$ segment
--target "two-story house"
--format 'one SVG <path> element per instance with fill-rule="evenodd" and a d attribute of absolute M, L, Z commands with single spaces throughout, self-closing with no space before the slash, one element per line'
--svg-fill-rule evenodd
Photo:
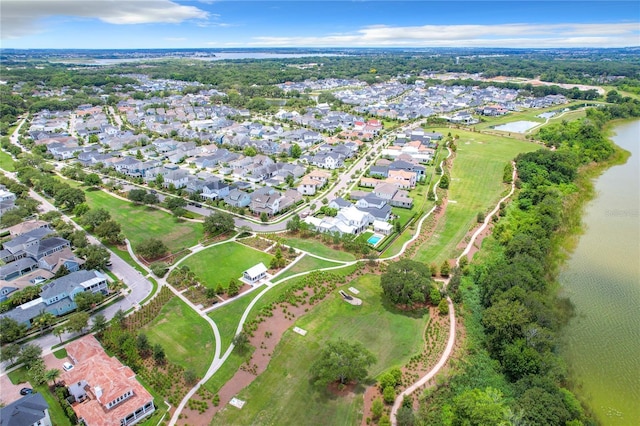
<path fill-rule="evenodd" d="M 32 393 L 21 398 L 1 408 L 0 409 L 0 426 L 53 426 L 48 409 L 49 407 L 41 393 Z"/>
<path fill-rule="evenodd" d="M 65 346 L 68 354 L 73 363 L 74 368 L 61 374 L 61 378 L 67 385 L 70 394 L 73 398 L 71 405 L 79 421 L 88 426 L 130 426 L 144 420 L 155 411 L 152 395 L 137 381 L 135 373 L 128 367 L 121 364 L 117 358 L 108 356 L 93 335 L 87 335 Z"/>

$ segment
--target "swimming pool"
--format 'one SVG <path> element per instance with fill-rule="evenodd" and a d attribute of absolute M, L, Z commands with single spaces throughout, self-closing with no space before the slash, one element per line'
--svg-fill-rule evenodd
<path fill-rule="evenodd" d="M 372 245 L 375 246 L 382 238 L 381 236 L 377 235 L 372 235 L 372 236 L 368 238 L 367 242 Z"/>

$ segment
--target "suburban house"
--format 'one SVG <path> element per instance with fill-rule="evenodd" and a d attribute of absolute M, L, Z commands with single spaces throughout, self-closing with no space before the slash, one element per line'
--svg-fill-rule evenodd
<path fill-rule="evenodd" d="M 41 393 L 31 393 L 1 408 L 0 409 L 0 426 L 53 426 L 48 409 L 49 407 Z"/>
<path fill-rule="evenodd" d="M 330 177 L 329 173 L 318 170 L 315 170 L 304 176 L 297 189 L 301 194 L 306 195 L 313 195 L 320 189 L 325 186 L 328 181 Z"/>
<path fill-rule="evenodd" d="M 79 421 L 88 426 L 127 426 L 136 424 L 151 415 L 155 410 L 152 395 L 137 381 L 135 373 L 128 367 L 122 364 L 117 358 L 108 356 L 93 335 L 87 335 L 65 346 L 68 356 L 74 364 L 74 368 L 61 374 L 61 378 L 67 385 L 70 395 L 74 397 L 71 405 Z"/>
<path fill-rule="evenodd" d="M 171 171 L 162 178 L 164 179 L 162 184 L 164 188 L 168 188 L 172 184 L 176 189 L 186 187 L 189 179 L 189 174 L 187 171 L 178 169 L 178 170 Z"/>
<path fill-rule="evenodd" d="M 77 306 L 74 300 L 77 294 L 87 291 L 94 293 L 100 292 L 104 294 L 108 294 L 108 284 L 106 276 L 99 272 L 94 270 L 78 270 L 44 285 L 41 290 L 40 297 L 17 307 L 2 315 L 11 318 L 20 323 L 30 326 L 31 320 L 39 315 L 43 312 L 47 312 L 57 316 L 63 315 L 76 309 Z"/>
<path fill-rule="evenodd" d="M 373 193 L 376 196 L 381 198 L 387 201 L 390 205 L 398 207 L 409 208 L 413 207 L 413 201 L 408 195 L 407 191 L 401 190 L 393 183 L 381 183 L 374 188 Z"/>
<path fill-rule="evenodd" d="M 371 222 L 374 220 L 387 221 L 391 218 L 391 207 L 388 202 L 388 200 L 380 197 L 373 193 L 367 193 L 367 195 L 357 200 L 355 206 L 360 210 L 370 215 L 372 219 Z"/>
<path fill-rule="evenodd" d="M 27 220 L 6 229 L 9 231 L 10 236 L 15 237 L 26 233 L 35 229 L 42 228 L 46 228 L 50 229 L 48 222 L 40 220 Z"/>
<path fill-rule="evenodd" d="M 415 188 L 417 178 L 416 173 L 403 170 L 389 170 L 388 175 L 386 182 L 391 183 L 397 187 L 401 189 L 411 189 Z"/>
<path fill-rule="evenodd" d="M 251 201 L 249 206 L 250 210 L 256 214 L 266 213 L 270 216 L 274 216 L 285 209 L 296 204 L 302 197 L 300 193 L 291 189 L 282 194 L 269 187 L 263 187 L 251 194 Z"/>
<path fill-rule="evenodd" d="M 59 237 L 44 238 L 54 232 L 47 227 L 38 227 L 15 237 L 11 240 L 4 242 L 2 250 L 0 250 L 0 260 L 5 263 L 0 268 L 0 279 L 5 280 L 10 280 L 19 277 L 40 267 L 52 264 L 51 269 L 44 268 L 51 271 L 58 265 L 61 257 L 67 258 L 69 260 L 77 260 L 70 251 L 70 241 Z M 54 261 L 54 257 L 59 259 Z"/>
<path fill-rule="evenodd" d="M 7 190 L 4 186 L 0 185 L 0 216 L 5 213 L 16 208 L 15 204 L 16 196 L 11 192 Z"/>
<path fill-rule="evenodd" d="M 202 193 L 200 194 L 203 200 L 213 200 L 222 199 L 229 195 L 230 191 L 229 185 L 225 182 L 219 179 L 207 182 L 206 182 L 202 188 Z"/>
<path fill-rule="evenodd" d="M 303 220 L 318 232 L 329 233 L 334 233 L 358 235 L 366 229 L 373 220 L 370 214 L 363 212 L 354 206 L 350 206 L 340 210 L 336 217 L 330 217 L 318 218 L 311 215 Z"/>
<path fill-rule="evenodd" d="M 232 189 L 224 199 L 225 203 L 233 207 L 246 207 L 251 203 L 251 198 L 248 193 L 245 192 L 238 189 Z"/>
<path fill-rule="evenodd" d="M 318 167 L 331 170 L 339 168 L 343 166 L 343 162 L 345 157 L 341 154 L 333 152 L 318 154 L 312 157 L 310 163 Z"/>

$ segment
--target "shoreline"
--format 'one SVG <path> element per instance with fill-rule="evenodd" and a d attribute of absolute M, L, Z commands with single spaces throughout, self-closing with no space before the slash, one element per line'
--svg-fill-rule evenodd
<path fill-rule="evenodd" d="M 567 309 L 562 302 L 564 300 L 568 301 L 570 311 L 559 331 L 558 349 L 563 348 L 565 339 L 564 331 L 570 321 L 575 315 L 573 303 L 569 297 L 563 296 L 564 287 L 559 280 L 560 275 L 568 266 L 568 262 L 573 255 L 582 236 L 586 230 L 583 220 L 586 209 L 589 203 L 595 200 L 598 195 L 595 190 L 596 180 L 612 167 L 625 165 L 631 157 L 631 153 L 615 143 L 612 138 L 616 133 L 613 128 L 622 124 L 638 121 L 639 117 L 613 120 L 606 123 L 604 130 L 607 138 L 613 144 L 615 151 L 605 162 L 589 164 L 580 168 L 575 183 L 578 190 L 568 196 L 563 211 L 565 215 L 561 227 L 553 240 L 550 255 L 556 260 L 552 263 L 553 267 L 549 272 L 555 284 L 556 304 L 557 309 Z M 582 384 L 572 371 L 570 361 L 560 349 L 561 358 L 567 365 L 567 387 L 580 401 L 585 410 L 598 424 L 602 424 L 602 419 L 597 417 L 590 401 L 589 396 L 585 394 Z"/>

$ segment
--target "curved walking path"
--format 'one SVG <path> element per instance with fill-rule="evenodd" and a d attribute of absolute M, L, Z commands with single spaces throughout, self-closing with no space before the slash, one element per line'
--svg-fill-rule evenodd
<path fill-rule="evenodd" d="M 450 324 L 448 341 L 444 352 L 436 365 L 417 381 L 397 396 L 391 411 L 390 419 L 393 426 L 397 425 L 397 421 L 396 416 L 405 396 L 411 395 L 413 392 L 425 384 L 435 376 L 446 364 L 454 348 L 456 337 L 456 317 L 453 303 L 449 296 L 446 298 L 449 310 L 449 320 Z M 514 194 L 515 189 L 516 171 L 515 165 L 512 161 L 513 166 L 511 190 L 507 195 L 500 199 L 496 206 L 486 217 L 482 225 L 475 231 L 466 247 L 460 256 L 456 257 L 456 266 L 459 266 L 460 259 L 468 254 L 473 246 L 477 238 L 488 226 L 493 216 L 498 212 L 501 204 Z M 445 289 L 448 282 L 448 280 L 445 284 Z"/>
<path fill-rule="evenodd" d="M 231 354 L 235 346 L 232 342 L 222 357 L 215 356 L 204 378 L 197 383 L 187 394 L 176 408 L 174 413 L 169 422 L 169 426 L 175 425 L 188 401 L 197 391 L 206 382 L 217 372 Z M 306 271 L 284 278 L 266 286 L 260 293 L 256 295 L 245 309 L 236 329 L 235 335 L 241 332 L 245 322 L 251 310 L 260 299 L 272 288 L 286 281 L 303 276 L 311 271 Z M 388 257 L 376 259 L 379 262 L 388 260 L 392 260 L 404 254 L 408 246 L 420 236 L 422 226 L 424 222 L 435 210 L 438 206 L 435 206 L 422 217 L 418 223 L 416 230 L 412 238 L 405 242 L 398 253 Z M 339 263 L 339 265 L 320 269 L 317 271 L 327 271 L 335 269 L 340 269 L 361 262 L 368 261 L 364 259 L 360 259 L 352 261 L 341 261 L 320 256 L 300 249 L 295 249 L 302 254 L 332 262 Z M 203 311 L 193 308 L 217 329 L 214 321 L 206 314 L 213 309 Z M 175 268 L 184 260 L 197 252 L 192 248 L 194 252 L 180 259 L 171 269 Z M 441 161 L 440 166 L 442 167 L 445 160 L 449 158 L 452 154 L 451 148 L 447 147 L 448 155 Z M 232 240 L 228 240 L 205 247 L 200 247 L 198 251 L 216 245 L 226 243 L 235 239 L 235 236 Z M 299 257 L 279 273 L 281 274 L 291 267 L 303 256 Z M 216 340 L 216 350 L 219 354 L 220 346 L 220 339 L 218 334 Z M 434 183 L 434 192 L 442 176 Z M 214 309 L 224 305 L 224 303 L 216 305 Z M 450 312 L 453 312 L 452 301 L 448 302 L 451 303 Z M 167 285 L 176 293 L 172 286 Z M 229 302 L 236 299 L 229 299 Z M 166 283 L 165 279 L 161 280 Z"/>

